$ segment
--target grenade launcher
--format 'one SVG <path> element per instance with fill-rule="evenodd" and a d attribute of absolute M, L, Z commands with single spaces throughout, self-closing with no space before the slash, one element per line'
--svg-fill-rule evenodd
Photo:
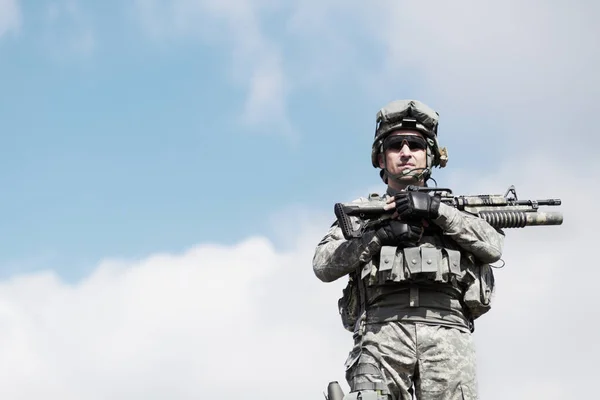
<path fill-rule="evenodd" d="M 431 192 L 441 198 L 441 202 L 485 220 L 492 226 L 498 229 L 507 228 L 521 228 L 526 226 L 547 225 L 562 225 L 563 217 L 560 212 L 542 212 L 537 210 L 541 206 L 561 206 L 561 199 L 527 200 L 518 200 L 515 187 L 511 185 L 504 195 L 473 195 L 453 196 L 451 190 L 446 188 L 434 188 L 414 186 L 407 186 L 407 191 L 418 191 Z M 339 225 L 346 239 L 357 238 L 361 236 L 364 231 L 391 218 L 394 210 L 384 210 L 386 201 L 382 199 L 373 199 L 368 202 L 362 203 L 335 203 L 334 209 Z M 359 217 L 358 226 L 354 228 L 350 216 Z"/>

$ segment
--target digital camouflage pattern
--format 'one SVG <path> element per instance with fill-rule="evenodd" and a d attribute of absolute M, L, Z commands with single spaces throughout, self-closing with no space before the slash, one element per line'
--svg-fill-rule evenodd
<path fill-rule="evenodd" d="M 455 329 L 423 324 L 392 323 L 367 325 L 364 336 L 355 338 L 356 343 L 348 359 L 347 378 L 351 391 L 378 389 L 390 399 L 399 400 L 412 400 L 413 382 L 418 400 L 473 400 L 477 398 L 476 355 L 472 335 Z"/>
<path fill-rule="evenodd" d="M 331 282 L 348 275 L 348 284 L 337 304 L 344 328 L 352 332 L 355 343 L 346 362 L 346 378 L 352 391 L 344 397 L 340 390 L 329 400 L 380 400 L 384 399 L 411 400 L 416 393 L 418 400 L 477 400 L 476 358 L 472 335 L 475 320 L 491 309 L 495 285 L 492 264 L 501 259 L 504 242 L 503 229 L 539 225 L 559 225 L 563 222 L 561 213 L 538 213 L 538 205 L 560 205 L 560 199 L 536 200 L 518 200 L 513 186 L 503 195 L 453 196 L 451 190 L 426 187 L 434 167 L 446 167 L 449 153 L 437 143 L 439 114 L 420 101 L 399 99 L 388 104 L 377 112 L 375 134 L 372 145 L 371 162 L 389 188 L 385 196 L 372 195 L 349 203 L 336 203 L 333 208 L 337 219 L 317 246 L 313 259 L 313 272 L 322 281 Z M 381 241 L 375 234 L 376 229 L 398 214 L 382 206 L 394 192 L 393 188 L 430 193 L 435 190 L 440 198 L 438 218 L 422 220 L 422 234 L 418 243 Z M 427 143 L 425 168 L 415 168 L 406 173 L 391 172 L 388 168 L 388 158 L 383 156 L 388 136 L 403 130 L 421 133 Z"/>
<path fill-rule="evenodd" d="M 395 269 L 385 271 L 382 256 L 373 231 L 366 231 L 360 237 L 346 240 L 336 221 L 318 244 L 313 259 L 313 271 L 320 280 L 329 283 L 349 274 L 361 277 L 356 280 L 364 285 L 363 293 L 367 309 L 354 325 L 355 345 L 347 361 L 347 380 L 353 390 L 384 389 L 395 399 L 409 399 L 409 389 L 413 383 L 423 399 L 475 399 L 477 394 L 475 379 L 475 360 L 471 334 L 473 320 L 489 310 L 494 289 L 493 274 L 488 264 L 499 260 L 503 251 L 504 233 L 494 228 L 484 220 L 441 203 L 438 218 L 430 222 L 441 228 L 430 236 L 424 237 L 418 247 L 407 249 L 398 248 L 395 259 L 402 258 L 403 270 L 399 275 Z M 418 251 L 420 255 L 453 251 L 460 254 L 460 266 L 453 270 L 455 274 L 426 271 L 428 258 L 422 256 L 422 273 L 412 274 L 412 257 L 398 255 L 407 250 Z M 403 292 L 403 284 L 418 282 L 416 302 L 412 295 L 413 290 Z M 441 257 L 434 262 L 450 270 L 451 258 Z M 414 278 L 423 276 L 436 281 L 429 285 Z M 368 198 L 359 198 L 354 203 L 369 202 Z M 351 216 L 352 224 L 358 225 L 358 218 Z"/>
<path fill-rule="evenodd" d="M 490 310 L 494 289 L 493 274 L 489 264 L 499 260 L 503 252 L 504 234 L 482 219 L 442 202 L 439 207 L 439 217 L 424 222 L 422 236 L 418 244 L 400 243 L 382 246 L 373 230 L 367 230 L 356 237 L 345 237 L 337 220 L 317 246 L 313 259 L 313 270 L 317 277 L 327 283 L 348 275 L 352 277 L 344 294 L 351 294 L 359 299 L 340 299 L 339 305 L 355 308 L 356 312 L 340 309 L 344 326 L 354 333 L 355 344 L 346 362 L 346 376 L 352 392 L 365 391 L 373 395 L 377 391 L 395 400 L 410 400 L 414 389 L 420 400 L 476 399 L 477 394 L 475 368 L 475 353 L 472 340 L 473 320 Z M 447 151 L 440 148 L 437 139 L 438 113 L 417 100 L 399 100 L 390 103 L 377 112 L 377 124 L 371 155 L 372 166 L 380 169 L 379 156 L 383 151 L 385 138 L 399 129 L 418 130 L 427 141 L 426 167 L 413 176 L 413 181 L 428 181 L 433 166 L 444 167 L 448 160 Z M 356 216 L 342 219 L 345 231 L 353 232 L 361 226 Z M 388 184 L 388 177 L 399 182 L 402 177 L 391 174 L 384 163 L 379 176 Z M 366 203 L 370 199 L 360 198 L 354 203 Z M 383 201 L 393 194 L 390 187 Z"/>
<path fill-rule="evenodd" d="M 504 241 L 504 235 L 495 229 L 483 219 L 461 212 L 454 208 L 445 204 L 440 204 L 439 216 L 434 222 L 443 229 L 445 236 L 453 240 L 464 250 L 470 253 L 480 261 L 484 263 L 492 263 L 500 259 L 502 253 Z M 374 236 L 374 231 L 366 232 L 359 238 L 347 241 L 336 221 L 317 246 L 313 258 L 313 266 L 314 272 L 319 279 L 325 282 L 331 282 L 355 270 L 361 263 L 360 258 L 367 245 L 371 242 Z M 353 201 L 353 203 L 366 203 L 370 201 L 366 198 L 362 197 Z M 350 217 L 354 224 L 358 225 L 358 217 Z M 382 201 L 385 202 L 387 196 L 382 196 Z"/>

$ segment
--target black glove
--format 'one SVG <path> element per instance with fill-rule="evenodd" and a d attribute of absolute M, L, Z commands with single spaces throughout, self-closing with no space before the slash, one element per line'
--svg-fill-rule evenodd
<path fill-rule="evenodd" d="M 423 227 L 419 225 L 405 223 L 394 219 L 389 221 L 388 223 L 377 230 L 375 234 L 383 246 L 393 246 L 401 244 L 415 244 L 420 240 L 423 231 Z"/>
<path fill-rule="evenodd" d="M 439 210 L 441 199 L 439 196 L 431 196 L 427 193 L 423 192 L 403 192 L 395 195 L 396 210 L 398 214 L 398 218 L 404 220 L 411 220 L 423 218 L 430 219 L 436 219 L 439 215 Z"/>

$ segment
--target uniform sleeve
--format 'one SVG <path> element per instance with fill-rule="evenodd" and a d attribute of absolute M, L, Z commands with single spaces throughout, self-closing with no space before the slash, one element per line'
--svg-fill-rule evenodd
<path fill-rule="evenodd" d="M 439 217 L 433 221 L 444 230 L 444 235 L 451 237 L 460 246 L 465 250 L 471 253 L 482 262 L 487 263 L 492 263 L 499 260 L 502 256 L 504 241 L 504 232 L 497 230 L 484 220 L 475 216 L 462 212 L 451 206 L 441 203 L 439 210 Z"/>
<path fill-rule="evenodd" d="M 316 248 L 313 259 L 313 269 L 316 276 L 323 282 L 332 282 L 345 275 L 356 270 L 365 260 L 365 255 L 370 259 L 369 253 L 363 254 L 365 250 L 372 247 L 370 244 L 374 243 L 374 232 L 370 231 L 364 233 L 361 237 L 348 240 L 345 239 L 339 226 L 336 221 L 332 226 L 326 235 L 319 243 Z"/>

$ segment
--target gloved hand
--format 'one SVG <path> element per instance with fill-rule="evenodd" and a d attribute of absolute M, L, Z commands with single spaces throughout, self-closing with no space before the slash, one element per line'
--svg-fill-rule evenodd
<path fill-rule="evenodd" d="M 427 193 L 423 192 L 403 192 L 395 195 L 395 205 L 398 216 L 398 218 L 405 221 L 423 218 L 430 219 L 436 219 L 439 215 L 439 210 L 441 199 L 439 196 L 431 196 Z"/>
<path fill-rule="evenodd" d="M 421 238 L 424 228 L 419 225 L 411 224 L 393 219 L 377 230 L 375 234 L 383 246 L 395 246 L 401 244 L 416 244 Z"/>

